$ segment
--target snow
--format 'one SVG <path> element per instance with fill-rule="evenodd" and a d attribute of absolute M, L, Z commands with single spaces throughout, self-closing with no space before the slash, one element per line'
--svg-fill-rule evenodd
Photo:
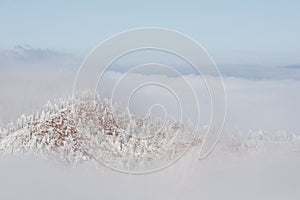
<path fill-rule="evenodd" d="M 133 116 L 124 115 L 118 108 L 111 107 L 101 101 L 96 104 L 80 100 L 62 99 L 56 102 L 48 102 L 46 108 L 33 116 L 22 115 L 16 123 L 1 129 L 0 152 L 0 176 L 3 181 L 0 182 L 0 199 L 40 199 L 46 197 L 50 199 L 155 199 L 253 199 L 299 199 L 300 195 L 299 191 L 300 143 L 300 135 L 283 131 L 271 132 L 263 130 L 251 130 L 247 132 L 231 131 L 224 134 L 212 154 L 204 160 L 198 160 L 198 153 L 203 135 L 200 130 L 197 140 L 193 140 L 191 130 L 185 125 L 169 120 L 162 129 L 158 128 L 161 124 L 159 120 L 155 122 Z M 178 161 L 166 168 L 151 174 L 141 174 L 137 176 L 131 176 L 111 169 L 122 170 L 126 172 L 147 172 L 168 164 L 179 157 Z M 151 137 L 138 137 L 141 131 L 149 131 Z M 179 156 L 191 145 L 184 155 Z M 15 190 L 20 191 L 19 195 Z M 173 134 L 178 132 L 182 134 Z"/>

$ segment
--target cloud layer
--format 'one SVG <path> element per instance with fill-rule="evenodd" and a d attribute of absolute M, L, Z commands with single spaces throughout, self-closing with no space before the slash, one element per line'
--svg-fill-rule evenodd
<path fill-rule="evenodd" d="M 249 68 L 221 67 L 221 69 L 228 99 L 227 110 L 226 126 L 230 128 L 236 127 L 248 129 L 265 129 L 274 130 L 278 129 L 299 132 L 300 128 L 297 121 L 300 111 L 300 94 L 297 92 L 300 91 L 299 70 L 297 66 L 290 66 L 278 68 Z M 14 120 L 23 113 L 32 113 L 37 109 L 41 109 L 47 100 L 71 95 L 73 82 L 81 60 L 75 56 L 57 52 L 50 50 L 34 49 L 27 47 L 19 47 L 14 50 L 2 50 L 0 53 L 0 89 L 1 93 L 0 100 L 0 119 L 5 123 Z M 184 78 L 193 85 L 200 100 L 199 102 L 203 123 L 208 123 L 210 115 L 210 102 L 208 93 L 201 77 L 186 72 L 183 77 L 168 76 L 164 72 L 158 71 L 155 73 L 132 73 L 125 85 L 129 88 L 133 87 L 137 79 L 161 81 L 161 82 L 179 89 L 181 95 L 190 96 L 189 91 L 185 89 L 181 78 Z M 169 107 L 168 110 L 172 110 L 173 103 L 167 99 L 171 96 L 162 95 L 161 88 L 152 87 L 138 95 L 136 107 L 140 106 L 142 110 L 144 105 L 149 105 L 151 98 L 144 97 L 154 97 Z M 100 88 L 102 92 L 109 94 L 117 80 L 121 77 L 121 73 L 116 70 L 117 63 L 113 70 L 107 73 L 104 79 L 104 87 Z M 191 107 L 186 108 L 191 114 L 194 108 L 190 102 Z M 119 95 L 123 93 L 129 92 L 121 88 Z M 184 67 L 182 71 L 188 72 Z"/>

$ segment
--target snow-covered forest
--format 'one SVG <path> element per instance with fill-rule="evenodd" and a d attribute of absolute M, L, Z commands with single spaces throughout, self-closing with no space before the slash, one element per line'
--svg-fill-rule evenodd
<path fill-rule="evenodd" d="M 75 99 L 67 98 L 65 99 L 59 99 L 53 102 L 48 101 L 44 109 L 31 115 L 21 115 L 15 122 L 1 127 L 0 153 L 18 155 L 22 154 L 33 155 L 47 159 L 55 160 L 67 164 L 73 165 L 87 162 L 91 162 L 121 170 L 131 170 L 135 171 L 152 170 L 161 165 L 167 165 L 178 158 L 187 150 L 191 147 L 190 151 L 197 149 L 201 145 L 206 127 L 203 127 L 195 134 L 189 125 L 170 120 L 166 122 L 159 119 L 141 118 L 137 116 L 130 115 L 116 106 L 110 106 L 108 99 L 100 100 Z M 234 157 L 238 155 L 249 156 L 263 151 L 270 146 L 276 146 L 280 149 L 285 149 L 295 153 L 300 150 L 300 136 L 293 133 L 288 133 L 284 131 L 280 131 L 269 133 L 262 130 L 250 130 L 246 133 L 242 133 L 238 130 L 233 130 L 228 134 L 223 134 L 215 151 L 230 154 Z"/>

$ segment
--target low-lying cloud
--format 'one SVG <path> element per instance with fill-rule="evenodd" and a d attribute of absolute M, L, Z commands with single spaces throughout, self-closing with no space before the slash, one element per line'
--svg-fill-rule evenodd
<path fill-rule="evenodd" d="M 298 122 L 300 110 L 299 101 L 300 103 L 300 82 L 298 78 L 299 71 L 298 67 L 265 68 L 255 68 L 250 72 L 252 68 L 239 68 L 221 67 L 221 73 L 222 73 L 228 100 L 227 109 L 226 127 L 230 128 L 237 127 L 245 129 L 263 129 L 274 130 L 278 129 L 290 131 L 299 132 L 300 128 Z M 36 49 L 21 47 L 14 50 L 1 50 L 0 55 L 1 59 L 0 64 L 0 119 L 5 123 L 13 121 L 20 115 L 24 113 L 30 113 L 42 108 L 47 101 L 56 98 L 70 96 L 72 93 L 73 82 L 78 68 L 80 64 L 78 57 L 50 50 Z M 193 86 L 196 90 L 200 101 L 199 103 L 203 118 L 203 123 L 207 123 L 209 119 L 210 105 L 209 96 L 200 76 L 186 73 L 184 76 Z M 163 74 L 150 74 L 137 73 L 129 75 L 132 76 L 132 81 L 127 83 L 129 88 L 134 83 L 134 79 L 160 80 L 168 85 L 172 85 L 179 88 L 182 84 L 179 77 L 170 77 Z M 103 91 L 109 93 L 117 79 L 121 76 L 121 73 L 115 70 L 108 72 L 105 79 L 106 83 Z M 172 103 L 166 99 L 164 95 L 160 95 L 161 91 L 151 88 L 151 95 L 172 107 Z M 147 102 L 147 99 L 140 99 L 140 102 Z M 193 106 L 187 109 L 193 110 Z M 188 91 L 182 90 L 183 94 Z"/>

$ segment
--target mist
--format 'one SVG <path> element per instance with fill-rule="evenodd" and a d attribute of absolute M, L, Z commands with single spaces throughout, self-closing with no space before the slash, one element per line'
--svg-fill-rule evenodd
<path fill-rule="evenodd" d="M 285 199 L 295 200 L 299 198 L 300 193 L 298 188 L 300 179 L 299 170 L 300 164 L 299 153 L 292 153 L 277 146 L 262 153 L 247 156 L 235 153 L 235 155 L 217 151 L 211 156 L 206 159 L 201 161 L 197 159 L 196 151 L 190 152 L 176 163 L 170 167 L 152 174 L 136 175 L 130 175 L 117 172 L 98 165 L 80 165 L 72 168 L 49 161 L 42 160 L 30 157 L 1 157 L 0 162 L 0 175 L 1 179 L 0 184 L 1 191 L 0 196 L 3 199 L 28 199 L 32 200 L 39 199 L 80 199 L 84 198 L 95 199 L 179 199 L 187 198 L 190 199 L 199 199 L 199 197 L 206 199 L 270 199 L 274 200 Z"/>
<path fill-rule="evenodd" d="M 18 50 L 1 51 L 2 59 L 0 69 L 0 119 L 3 124 L 13 122 L 22 114 L 31 114 L 36 111 L 43 109 L 48 100 L 53 100 L 59 98 L 64 98 L 72 95 L 73 84 L 81 61 L 78 57 L 49 50 L 38 50 L 16 49 Z M 300 94 L 296 91 L 300 91 L 300 82 L 293 77 L 289 77 L 285 74 L 280 78 L 278 78 L 282 71 L 272 78 L 256 78 L 255 75 L 246 77 L 240 76 L 241 68 L 235 73 L 227 71 L 223 69 L 221 73 L 224 83 L 227 99 L 227 105 L 226 128 L 239 128 L 245 130 L 251 129 L 282 130 L 299 133 L 300 129 L 298 123 L 300 108 L 299 104 L 300 100 Z M 126 87 L 132 88 L 137 80 L 149 80 L 161 82 L 174 87 L 179 88 L 181 95 L 186 95 L 190 96 L 191 92 L 185 89 L 186 82 L 190 83 L 195 90 L 201 113 L 202 124 L 208 124 L 210 116 L 210 100 L 209 94 L 202 77 L 194 74 L 187 73 L 180 77 L 171 76 L 162 71 L 155 74 L 130 73 L 126 82 Z M 98 86 L 98 91 L 106 96 L 111 96 L 111 91 L 123 72 L 117 72 L 113 66 L 113 71 L 108 71 L 102 79 Z M 160 103 L 168 106 L 173 115 L 179 115 L 173 112 L 177 110 L 176 104 L 170 103 L 170 99 L 161 94 L 161 89 L 153 87 L 150 92 L 152 97 L 155 96 Z M 142 104 L 149 100 L 145 99 L 146 90 L 136 99 L 137 105 L 141 111 L 145 109 Z M 121 87 L 118 92 L 118 96 L 124 96 L 128 92 Z M 191 97 L 190 107 L 186 109 L 191 113 L 195 110 Z M 255 68 L 255 73 L 258 77 L 260 73 L 259 68 Z M 262 68 L 260 74 L 265 74 L 266 69 Z M 181 68 L 181 72 L 188 72 L 186 68 Z M 5 58 L 4 55 L 10 55 Z"/>
<path fill-rule="evenodd" d="M 197 199 L 201 198 L 206 199 L 299 199 L 300 194 L 298 186 L 300 178 L 299 139 L 300 129 L 299 125 L 300 101 L 300 82 L 295 76 L 291 77 L 286 74 L 280 76 L 281 71 L 275 75 L 268 78 L 264 69 L 255 68 L 254 75 L 245 77 L 237 73 L 221 70 L 227 98 L 227 112 L 224 133 L 212 154 L 202 161 L 198 159 L 199 147 L 192 148 L 180 159 L 168 168 L 152 174 L 132 175 L 124 174 L 107 168 L 96 162 L 92 162 L 83 164 L 65 165 L 52 160 L 45 160 L 38 157 L 19 155 L 0 155 L 0 199 L 7 199 L 99 199 Z M 71 97 L 74 82 L 80 59 L 73 56 L 51 51 L 26 50 L 22 49 L 21 52 L 9 51 L 9 56 L 2 60 L 0 68 L 0 118 L 3 126 L 10 122 L 15 122 L 21 114 L 30 114 L 43 109 L 48 100 L 52 101 L 58 98 Z M 138 80 L 145 80 L 161 82 L 171 87 L 179 87 L 178 94 L 184 96 L 191 96 L 184 86 L 187 80 L 195 90 L 201 113 L 201 124 L 208 125 L 210 117 L 210 101 L 209 94 L 202 77 L 191 73 L 185 73 L 182 77 L 168 75 L 161 73 L 128 73 L 126 81 L 117 91 L 116 99 L 121 100 L 129 92 L 123 88 L 133 88 Z M 144 112 L 153 101 L 150 97 L 155 97 L 155 102 L 160 102 L 174 116 L 178 115 L 176 102 L 171 100 L 172 96 L 166 95 L 160 88 L 152 87 L 141 91 L 136 97 L 134 104 L 137 112 Z M 99 84 L 98 91 L 104 96 L 111 96 L 111 91 L 122 75 L 122 71 L 111 70 L 107 72 Z M 191 106 L 184 108 L 190 113 L 195 111 L 192 99 L 187 98 L 186 104 Z M 268 131 L 268 136 L 260 136 Z M 213 80 L 216 77 L 205 77 Z"/>

